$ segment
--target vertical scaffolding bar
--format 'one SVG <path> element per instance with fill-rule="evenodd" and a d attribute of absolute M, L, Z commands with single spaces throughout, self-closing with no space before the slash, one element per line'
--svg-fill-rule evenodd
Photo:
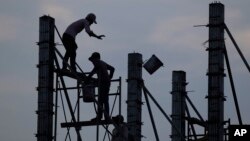
<path fill-rule="evenodd" d="M 53 137 L 53 83 L 53 69 L 54 65 L 53 63 L 54 55 L 53 51 L 54 43 L 54 19 L 48 16 L 42 16 L 41 18 L 40 16 L 39 31 L 39 49 L 38 80 L 38 108 L 37 113 L 38 117 L 37 126 L 37 131 L 36 138 L 37 136 L 37 141 L 52 141 Z"/>
<path fill-rule="evenodd" d="M 132 53 L 128 54 L 128 81 L 127 79 L 128 85 L 127 108 L 127 118 L 128 130 L 129 134 L 133 135 L 135 139 L 135 141 L 141 141 L 141 124 L 142 126 L 141 119 L 142 97 L 142 89 L 140 85 L 142 81 L 142 55 L 138 53 Z"/>
<path fill-rule="evenodd" d="M 180 132 L 181 136 L 179 134 L 175 128 L 173 126 L 172 129 L 172 136 L 171 134 L 172 141 L 185 141 L 185 139 L 181 137 L 184 137 L 185 137 L 185 104 L 186 86 L 186 73 L 183 71 L 173 71 L 172 76 L 172 90 L 171 95 L 172 93 L 172 116 L 171 114 L 173 124 Z"/>
<path fill-rule="evenodd" d="M 224 55 L 223 51 L 224 45 L 224 5 L 220 3 L 211 3 L 209 6 L 209 37 L 208 58 L 208 97 L 207 95 L 208 101 L 208 141 L 223 141 L 223 137 L 224 131 L 223 133 L 224 112 L 224 100 L 225 102 L 224 93 L 224 76 L 225 78 L 224 69 Z"/>

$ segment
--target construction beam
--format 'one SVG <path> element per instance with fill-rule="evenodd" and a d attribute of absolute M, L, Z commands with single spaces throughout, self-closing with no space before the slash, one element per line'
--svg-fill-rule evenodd
<path fill-rule="evenodd" d="M 74 122 L 69 122 L 61 123 L 61 127 L 63 128 L 72 127 L 76 127 L 87 126 L 102 125 L 112 124 L 112 121 L 101 120 L 97 122 L 95 121 L 88 121 Z"/>
<path fill-rule="evenodd" d="M 68 106 L 71 116 L 73 122 L 76 122 L 76 120 L 73 109 L 71 103 L 66 87 L 66 85 L 62 76 L 60 74 L 59 76 L 62 86 L 64 89 L 63 89 L 67 104 L 68 104 Z M 80 128 L 76 127 L 75 126 L 76 133 L 79 140 L 80 141 L 82 141 L 80 133 Z M 59 63 L 56 57 L 55 53 L 54 51 L 55 58 L 54 56 L 54 60 L 58 69 L 60 69 Z M 54 49 L 56 50 L 55 46 Z"/>
<path fill-rule="evenodd" d="M 229 78 L 230 82 L 233 95 L 235 105 L 238 118 L 239 124 L 242 125 L 243 125 L 241 115 L 239 106 L 237 97 L 235 88 L 232 74 L 229 60 L 227 52 L 226 46 L 224 47 L 225 51 L 224 50 L 225 56 L 226 64 L 229 76 Z"/>
<path fill-rule="evenodd" d="M 250 73 L 250 67 L 248 63 L 240 49 L 233 37 L 226 24 L 224 24 L 225 29 L 229 36 L 235 47 L 243 61 L 247 68 Z"/>

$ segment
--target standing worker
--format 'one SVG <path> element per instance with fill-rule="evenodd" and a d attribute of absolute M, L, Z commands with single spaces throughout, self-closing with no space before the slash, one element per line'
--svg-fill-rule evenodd
<path fill-rule="evenodd" d="M 76 72 L 76 64 L 75 66 L 76 55 L 77 43 L 76 45 L 75 39 L 76 35 L 82 31 L 85 27 L 85 30 L 90 37 L 92 37 L 92 36 L 98 39 L 102 40 L 103 37 L 105 37 L 105 35 L 96 35 L 90 28 L 90 27 L 93 23 L 97 24 L 95 14 L 91 13 L 89 13 L 86 17 L 85 19 L 81 19 L 76 21 L 69 25 L 63 35 L 62 40 L 63 43 L 66 50 L 62 69 L 65 70 L 67 69 L 67 63 L 70 57 L 70 63 L 72 70 Z"/>
<path fill-rule="evenodd" d="M 98 52 L 94 52 L 89 59 L 93 64 L 94 66 L 93 70 L 90 73 L 87 78 L 87 81 L 91 79 L 91 78 L 96 72 L 98 79 L 98 109 L 96 118 L 95 118 L 90 121 L 94 121 L 101 120 L 104 112 L 104 114 L 105 120 L 110 120 L 109 113 L 109 92 L 111 80 L 113 76 L 115 70 L 112 66 L 101 60 L 100 54 Z M 109 70 L 109 74 L 108 72 Z M 104 111 L 103 110 L 104 108 Z"/>

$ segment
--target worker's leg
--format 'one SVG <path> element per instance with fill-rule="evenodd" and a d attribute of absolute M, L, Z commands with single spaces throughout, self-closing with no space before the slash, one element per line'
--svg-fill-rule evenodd
<path fill-rule="evenodd" d="M 67 63 L 70 56 L 70 55 L 69 51 L 66 50 L 65 54 L 63 59 L 64 59 L 63 65 L 62 69 L 66 69 L 67 67 L 66 63 Z"/>
<path fill-rule="evenodd" d="M 70 62 L 72 70 L 76 72 L 76 60 L 75 62 L 76 58 L 76 48 L 71 50 L 70 58 Z"/>
<path fill-rule="evenodd" d="M 102 119 L 103 107 L 102 108 L 103 103 L 102 105 L 100 98 L 101 100 L 100 95 L 98 95 L 97 108 L 97 114 L 95 118 L 91 119 L 91 121 L 95 122 L 101 120 Z"/>
<path fill-rule="evenodd" d="M 105 96 L 104 102 L 104 106 L 105 112 L 104 113 L 105 119 L 109 119 L 109 115 L 110 117 L 109 112 L 109 96 L 107 96 L 109 95 Z"/>
<path fill-rule="evenodd" d="M 103 105 L 102 101 L 98 101 L 98 108 L 97 115 L 97 119 L 102 119 L 103 111 Z M 98 100 L 99 100 L 99 99 L 98 98 Z"/>
<path fill-rule="evenodd" d="M 105 83 L 101 84 L 100 88 L 101 92 L 100 90 L 101 102 L 103 103 L 104 107 L 104 116 L 106 120 L 110 119 L 109 112 L 109 96 L 110 82 Z"/>
<path fill-rule="evenodd" d="M 75 39 L 69 35 L 67 34 L 63 34 L 63 43 L 66 50 L 66 52 L 64 58 L 65 62 L 63 64 L 63 69 L 66 69 L 67 67 L 66 62 L 67 64 L 69 57 L 70 59 L 71 68 L 75 71 L 76 71 L 75 61 L 76 59 L 76 54 L 77 44 L 75 43 Z"/>
<path fill-rule="evenodd" d="M 104 112 L 105 119 L 108 120 L 110 119 L 109 112 L 109 97 L 108 93 L 109 95 L 110 82 L 107 82 L 99 84 L 98 91 L 99 95 L 98 93 L 98 107 L 97 114 L 96 118 L 95 118 L 90 121 L 94 121 L 102 119 L 102 116 Z"/>
<path fill-rule="evenodd" d="M 62 41 L 66 51 L 63 59 L 64 59 L 63 65 L 62 69 L 66 69 L 67 67 L 66 63 L 67 63 L 70 56 L 70 38 L 68 36 L 70 35 L 64 34 L 63 35 Z"/>

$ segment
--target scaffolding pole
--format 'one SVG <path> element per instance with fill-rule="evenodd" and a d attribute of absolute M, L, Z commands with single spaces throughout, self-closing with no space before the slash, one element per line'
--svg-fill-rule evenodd
<path fill-rule="evenodd" d="M 230 82 L 233 95 L 235 105 L 236 109 L 236 111 L 238 118 L 239 124 L 241 125 L 243 124 L 242 121 L 240 110 L 238 102 L 235 88 L 232 74 L 229 60 L 226 47 L 225 45 L 224 49 L 225 49 L 224 51 L 226 63 L 227 68 L 229 76 L 229 78 Z"/>
<path fill-rule="evenodd" d="M 250 67 L 242 52 L 241 51 L 233 37 L 226 24 L 224 24 L 225 29 L 229 36 L 235 47 L 243 61 L 249 72 L 250 72 Z"/>

